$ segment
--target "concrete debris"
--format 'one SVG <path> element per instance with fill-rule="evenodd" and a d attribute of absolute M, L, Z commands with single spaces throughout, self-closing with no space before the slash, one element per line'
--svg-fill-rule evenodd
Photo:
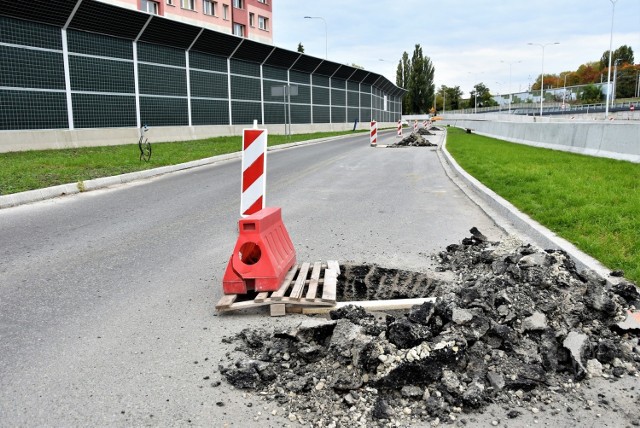
<path fill-rule="evenodd" d="M 422 127 L 417 130 L 417 133 L 424 136 L 425 135 L 432 135 L 430 136 L 436 135 L 428 129 L 424 127 Z"/>
<path fill-rule="evenodd" d="M 640 332 L 640 311 L 635 311 L 633 312 L 629 311 L 624 321 L 616 325 L 617 328 L 621 330 L 635 330 L 636 332 Z"/>
<path fill-rule="evenodd" d="M 386 146 L 390 148 L 403 147 L 436 147 L 437 145 L 430 142 L 426 139 L 418 132 L 415 132 L 410 134 L 406 137 L 399 141 L 393 144 Z"/>
<path fill-rule="evenodd" d="M 618 285 L 610 285 L 592 272 L 578 272 L 568 254 L 557 250 L 540 250 L 525 244 L 490 242 L 475 227 L 471 236 L 434 256 L 437 267 L 434 272 L 422 273 L 388 269 L 373 265 L 345 265 L 338 284 L 338 301 L 422 297 L 437 297 L 436 301 L 419 305 L 404 313 L 393 312 L 377 317 L 351 305 L 331 312 L 329 321 L 313 327 L 300 327 L 292 331 L 245 331 L 227 340 L 235 343 L 242 358 L 219 365 L 220 373 L 236 388 L 256 390 L 267 400 L 277 403 L 289 415 L 303 415 L 308 426 L 408 426 L 459 423 L 458 414 L 480 412 L 490 403 L 500 403 L 504 409 L 503 420 L 521 417 L 522 403 L 552 403 L 577 394 L 575 384 L 598 376 L 612 380 L 637 375 L 640 369 L 640 321 L 636 309 L 640 299 L 637 286 L 623 279 Z"/>

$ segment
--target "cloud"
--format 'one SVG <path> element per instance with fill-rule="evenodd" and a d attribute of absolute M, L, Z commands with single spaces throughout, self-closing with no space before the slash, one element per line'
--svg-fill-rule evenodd
<path fill-rule="evenodd" d="M 478 80 L 493 88 L 499 81 L 506 89 L 509 79 L 509 67 L 505 62 L 523 61 L 512 65 L 512 89 L 524 88 L 540 74 L 542 53 L 540 47 L 528 46 L 528 42 L 538 43 L 561 42 L 545 49 L 545 73 L 557 73 L 575 69 L 584 62 L 597 61 L 608 48 L 611 25 L 611 3 L 605 0 L 535 0 L 512 0 L 500 2 L 485 0 L 441 0 L 436 3 L 422 0 L 350 2 L 331 0 L 316 2 L 293 0 L 274 0 L 274 38 L 276 45 L 294 50 L 301 41 L 308 55 L 325 57 L 325 27 L 321 20 L 304 20 L 305 15 L 322 16 L 327 23 L 327 32 L 329 59 L 343 63 L 355 63 L 395 81 L 396 64 L 405 50 L 411 55 L 417 42 L 422 45 L 424 53 L 432 59 L 436 69 L 436 83 L 460 87 L 466 94 Z M 636 55 L 636 63 L 640 58 L 640 0 L 619 0 L 616 4 L 613 41 L 614 49 L 623 44 L 631 45 Z"/>

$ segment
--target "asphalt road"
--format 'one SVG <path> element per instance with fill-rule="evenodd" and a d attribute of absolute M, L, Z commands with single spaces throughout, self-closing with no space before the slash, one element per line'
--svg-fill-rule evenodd
<path fill-rule="evenodd" d="M 272 319 L 264 312 L 218 315 L 213 307 L 222 294 L 221 279 L 236 239 L 239 207 L 240 162 L 236 160 L 102 190 L 0 210 L 0 426 L 227 426 L 283 426 L 282 409 L 222 384 L 216 387 L 218 362 L 227 360 L 226 352 L 232 351 L 220 339 L 246 327 L 296 325 L 310 318 L 293 315 Z M 335 260 L 377 263 L 389 267 L 422 270 L 429 266 L 429 255 L 469 235 L 468 230 L 475 225 L 492 239 L 500 239 L 503 232 L 446 177 L 433 148 L 370 149 L 367 134 L 344 139 L 273 152 L 268 155 L 267 205 L 282 207 L 284 220 L 301 261 Z M 392 133 L 381 137 L 380 144 L 396 139 Z"/>

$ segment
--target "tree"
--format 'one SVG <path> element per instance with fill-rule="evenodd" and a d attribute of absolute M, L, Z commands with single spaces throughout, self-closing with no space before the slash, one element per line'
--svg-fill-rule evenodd
<path fill-rule="evenodd" d="M 634 64 L 634 56 L 633 49 L 629 46 L 623 45 L 614 51 L 613 50 L 612 65 L 616 60 L 620 60 L 618 64 Z M 609 52 L 607 49 L 603 54 L 600 60 L 600 68 L 604 69 L 608 68 L 609 64 Z"/>
<path fill-rule="evenodd" d="M 461 101 L 463 94 L 459 86 L 456 86 L 447 88 L 447 102 L 449 106 L 452 110 L 461 108 Z"/>
<path fill-rule="evenodd" d="M 470 93 L 469 108 L 476 108 L 476 96 L 477 98 L 477 107 L 482 107 L 495 106 L 499 104 L 492 98 L 489 88 L 482 83 L 479 83 L 474 86 L 474 90 Z"/>
<path fill-rule="evenodd" d="M 301 42 L 298 44 L 297 51 L 300 53 L 304 53 L 305 51 L 303 44 Z"/>
<path fill-rule="evenodd" d="M 616 87 L 615 94 L 616 98 L 630 98 L 635 96 L 636 90 L 636 86 L 638 81 L 640 70 L 640 66 L 636 66 L 625 64 L 623 67 L 618 66 L 618 74 L 616 80 Z"/>
<path fill-rule="evenodd" d="M 435 86 L 433 80 L 435 70 L 429 57 L 424 55 L 420 44 L 416 44 L 413 55 L 411 60 L 408 87 L 409 112 L 418 114 L 427 112 L 429 107 L 433 104 L 435 90 Z"/>
<path fill-rule="evenodd" d="M 436 92 L 436 107 L 438 107 L 440 111 L 444 109 L 447 111 L 452 110 L 456 110 L 461 108 L 461 99 L 463 94 L 459 86 L 449 87 L 442 85 Z"/>
<path fill-rule="evenodd" d="M 408 54 L 405 50 L 402 56 L 397 68 L 396 77 L 396 85 L 401 88 L 408 89 L 409 81 L 409 77 L 411 65 Z M 402 112 L 406 114 L 410 112 L 410 97 L 408 93 L 403 97 L 402 108 Z"/>
<path fill-rule="evenodd" d="M 601 70 L 599 62 L 591 62 L 580 65 L 576 73 L 578 80 L 577 84 L 584 84 L 595 83 L 600 81 Z"/>
<path fill-rule="evenodd" d="M 601 89 L 597 86 L 593 84 L 590 84 L 585 86 L 580 94 L 579 99 L 584 103 L 593 103 L 602 101 L 603 95 Z"/>
<path fill-rule="evenodd" d="M 562 87 L 564 83 L 564 77 L 560 77 L 559 75 L 553 74 L 544 74 L 544 81 L 545 89 L 552 87 Z M 538 75 L 537 80 L 531 85 L 531 90 L 539 90 L 541 86 L 541 75 Z"/>

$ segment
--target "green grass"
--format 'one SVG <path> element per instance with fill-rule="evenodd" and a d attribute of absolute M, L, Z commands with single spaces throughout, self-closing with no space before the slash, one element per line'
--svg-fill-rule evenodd
<path fill-rule="evenodd" d="M 220 137 L 193 141 L 158 143 L 152 143 L 152 156 L 150 162 L 140 162 L 138 144 L 67 149 L 0 153 L 0 195 L 4 195 L 62 184 L 80 182 L 92 179 L 176 164 L 239 151 L 241 150 L 242 144 L 240 135 L 232 137 Z M 284 135 L 269 135 L 268 146 L 348 134 L 352 131 L 299 134 L 288 137 Z"/>
<path fill-rule="evenodd" d="M 603 158 L 599 158 L 515 144 L 473 134 L 466 134 L 464 130 L 448 127 L 447 148 L 459 164 L 468 172 L 488 187 L 509 201 L 520 210 L 567 240 L 611 269 L 623 269 L 626 277 L 640 284 L 640 164 Z"/>

